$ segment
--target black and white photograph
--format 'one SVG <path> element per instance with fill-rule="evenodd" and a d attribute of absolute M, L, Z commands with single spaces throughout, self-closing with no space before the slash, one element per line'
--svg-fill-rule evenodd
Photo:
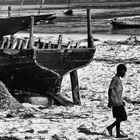
<path fill-rule="evenodd" d="M 0 0 L 0 140 L 140 140 L 140 0 Z"/>

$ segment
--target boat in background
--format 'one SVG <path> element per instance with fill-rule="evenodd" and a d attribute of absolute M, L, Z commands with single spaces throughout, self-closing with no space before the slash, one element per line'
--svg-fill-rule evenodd
<path fill-rule="evenodd" d="M 118 29 L 131 28 L 140 28 L 140 19 L 139 21 L 131 20 L 120 20 L 116 18 L 112 18 L 114 19 L 111 19 L 109 23 L 114 27 L 112 28 Z"/>
<path fill-rule="evenodd" d="M 64 14 L 69 16 L 73 15 L 73 11 L 70 7 L 71 0 L 70 2 L 70 0 L 68 0 L 68 10 L 64 11 Z"/>
<path fill-rule="evenodd" d="M 31 15 L 28 15 L 24 16 L 18 16 L 4 17 L 0 17 L 0 38 L 1 38 L 6 35 L 10 35 L 8 34 L 12 35 L 18 32 L 19 31 L 25 30 L 29 28 L 30 27 Z M 41 21 L 43 20 L 48 21 L 48 22 L 53 20 L 57 17 L 56 14 L 52 13 L 53 14 L 46 14 L 34 15 L 34 24 L 36 24 Z"/>

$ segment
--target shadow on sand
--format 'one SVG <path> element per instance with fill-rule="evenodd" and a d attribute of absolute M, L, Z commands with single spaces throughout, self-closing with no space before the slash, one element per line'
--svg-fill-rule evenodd
<path fill-rule="evenodd" d="M 110 137 L 104 133 L 92 132 L 86 128 L 79 128 L 81 127 L 77 128 L 77 129 L 79 133 L 83 133 L 87 135 L 100 135 L 108 137 Z"/>

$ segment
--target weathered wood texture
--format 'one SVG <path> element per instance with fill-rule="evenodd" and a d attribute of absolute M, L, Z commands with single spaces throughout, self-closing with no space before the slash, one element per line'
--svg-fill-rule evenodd
<path fill-rule="evenodd" d="M 57 73 L 61 76 L 62 76 L 67 73 L 71 70 L 77 68 L 79 68 L 86 65 L 92 60 L 93 56 L 93 55 L 95 51 L 96 50 L 92 49 L 86 48 L 88 49 L 73 49 L 55 50 L 44 50 L 36 51 L 37 58 L 36 61 L 40 66 L 47 67 L 47 68 L 52 70 Z"/>
<path fill-rule="evenodd" d="M 33 36 L 34 32 L 34 16 L 31 16 L 31 20 L 30 29 L 30 40 L 29 38 L 30 42 L 28 43 L 30 43 L 29 47 L 32 48 L 34 44 L 34 40 Z"/>
<path fill-rule="evenodd" d="M 81 105 L 81 102 L 79 94 L 79 87 L 78 78 L 77 71 L 75 70 L 70 73 L 71 83 L 72 92 L 73 102 L 75 105 Z"/>

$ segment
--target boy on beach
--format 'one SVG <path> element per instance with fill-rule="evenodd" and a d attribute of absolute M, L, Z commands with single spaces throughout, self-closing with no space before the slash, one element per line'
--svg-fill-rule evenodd
<path fill-rule="evenodd" d="M 112 136 L 112 130 L 115 125 L 116 127 L 116 138 L 122 138 L 127 137 L 127 136 L 120 133 L 120 124 L 122 121 L 126 121 L 127 119 L 127 115 L 124 107 L 125 105 L 124 101 L 123 103 L 122 95 L 123 89 L 122 82 L 120 78 L 120 77 L 122 78 L 124 77 L 127 70 L 126 66 L 123 64 L 119 64 L 117 67 L 117 71 L 116 75 L 112 78 L 109 88 L 108 93 L 108 100 L 109 98 L 108 107 L 111 108 L 112 108 L 112 113 L 114 118 L 116 118 L 115 122 L 114 122 L 109 126 L 106 128 L 110 135 Z"/>

